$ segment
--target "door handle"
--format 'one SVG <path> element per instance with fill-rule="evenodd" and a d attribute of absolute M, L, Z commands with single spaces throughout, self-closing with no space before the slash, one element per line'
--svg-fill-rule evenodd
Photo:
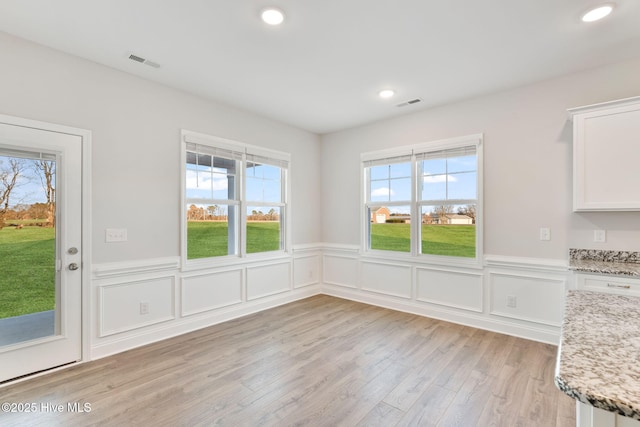
<path fill-rule="evenodd" d="M 70 263 L 68 267 L 69 270 L 74 271 L 79 269 L 79 265 L 76 263 Z"/>

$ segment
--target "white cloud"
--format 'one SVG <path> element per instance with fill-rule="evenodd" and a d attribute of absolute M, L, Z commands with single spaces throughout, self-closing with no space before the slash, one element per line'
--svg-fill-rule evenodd
<path fill-rule="evenodd" d="M 446 181 L 451 182 L 456 182 L 457 180 L 456 176 L 450 175 L 446 175 L 442 174 L 440 175 L 432 175 L 424 176 L 423 181 L 425 183 L 441 183 Z"/>
<path fill-rule="evenodd" d="M 217 177 L 212 178 L 211 174 L 201 172 L 196 174 L 197 171 L 187 170 L 186 175 L 186 188 L 189 189 L 210 191 L 213 186 L 213 191 L 227 190 L 228 186 L 227 178 L 215 178 Z"/>
<path fill-rule="evenodd" d="M 372 197 L 388 196 L 396 194 L 391 189 L 384 187 L 380 188 L 378 188 L 372 191 L 371 194 Z"/>

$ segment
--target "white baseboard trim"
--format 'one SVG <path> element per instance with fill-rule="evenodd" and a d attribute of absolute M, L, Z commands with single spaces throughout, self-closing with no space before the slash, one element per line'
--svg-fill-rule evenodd
<path fill-rule="evenodd" d="M 133 333 L 124 334 L 102 340 L 90 348 L 90 360 L 95 360 L 125 351 L 184 334 L 255 313 L 316 295 L 321 293 L 320 285 L 310 285 L 281 294 L 250 301 L 213 311 L 204 315 L 196 315 L 138 330 Z"/>
<path fill-rule="evenodd" d="M 350 289 L 325 283 L 322 287 L 322 294 L 338 297 L 390 309 L 472 327 L 554 345 L 558 345 L 560 336 L 560 328 L 548 327 L 548 328 L 522 324 L 512 321 L 508 321 L 480 314 L 430 305 L 389 296 L 382 296 L 355 289 Z"/>

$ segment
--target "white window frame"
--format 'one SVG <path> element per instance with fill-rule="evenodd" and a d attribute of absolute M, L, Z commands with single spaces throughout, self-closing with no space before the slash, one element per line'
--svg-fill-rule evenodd
<path fill-rule="evenodd" d="M 483 254 L 483 134 L 474 134 L 465 136 L 435 141 L 385 150 L 362 153 L 361 158 L 361 245 L 361 256 L 401 259 L 433 264 L 482 268 Z M 477 158 L 476 199 L 476 256 L 472 258 L 442 255 L 422 254 L 421 249 L 421 209 L 423 205 L 431 205 L 422 200 L 418 192 L 422 190 L 418 184 L 421 175 L 420 163 L 417 157 L 424 153 L 461 148 L 475 145 Z M 369 208 L 381 205 L 388 206 L 396 204 L 406 205 L 406 202 L 372 202 L 368 199 L 370 190 L 370 178 L 367 172 L 368 165 L 377 164 L 384 164 L 387 160 L 391 162 L 396 158 L 411 157 L 411 199 L 410 203 L 411 215 L 411 248 L 410 252 L 370 249 L 370 227 Z"/>
<path fill-rule="evenodd" d="M 253 260 L 280 258 L 291 254 L 291 226 L 290 179 L 291 157 L 289 153 L 282 152 L 227 139 L 186 130 L 181 130 L 181 225 L 181 262 L 183 270 L 205 268 L 222 264 L 227 265 Z M 236 198 L 233 204 L 238 207 L 237 236 L 236 253 L 232 254 L 188 260 L 187 255 L 187 216 L 185 207 L 187 203 L 186 192 L 186 161 L 188 144 L 193 144 L 240 153 L 239 167 L 236 176 Z M 258 202 L 260 206 L 272 206 L 281 208 L 280 233 L 280 250 L 252 253 L 246 253 L 247 237 L 246 233 L 247 219 L 246 207 L 256 205 L 255 201 L 246 200 L 246 168 L 248 156 L 262 159 L 265 163 L 281 167 L 281 202 Z"/>

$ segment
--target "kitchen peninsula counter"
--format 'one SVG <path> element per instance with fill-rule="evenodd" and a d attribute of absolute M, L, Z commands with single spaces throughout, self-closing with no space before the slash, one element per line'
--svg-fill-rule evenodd
<path fill-rule="evenodd" d="M 581 403 L 632 419 L 640 421 L 640 297 L 576 290 L 570 290 L 567 295 L 564 319 L 556 369 L 555 382 L 558 388 Z M 603 414 L 613 418 L 613 414 Z M 622 420 L 626 424 L 632 420 Z"/>

